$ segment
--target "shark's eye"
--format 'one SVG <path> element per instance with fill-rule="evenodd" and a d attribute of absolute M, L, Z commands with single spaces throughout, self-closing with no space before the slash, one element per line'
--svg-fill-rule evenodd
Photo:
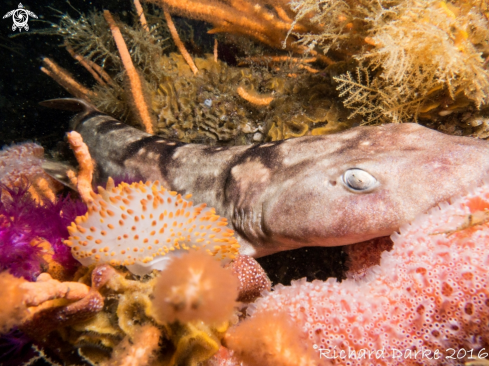
<path fill-rule="evenodd" d="M 349 188 L 354 191 L 367 191 L 373 188 L 377 185 L 377 181 L 375 177 L 374 177 L 369 173 L 361 169 L 353 168 L 346 171 L 343 175 L 343 181 L 345 185 Z"/>

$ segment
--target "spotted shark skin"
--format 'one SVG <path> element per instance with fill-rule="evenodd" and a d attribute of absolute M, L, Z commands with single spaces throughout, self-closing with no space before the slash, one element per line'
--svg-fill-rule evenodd
<path fill-rule="evenodd" d="M 412 123 L 355 128 L 332 135 L 306 137 L 246 146 L 218 147 L 174 142 L 140 131 L 103 114 L 84 102 L 74 99 L 48 101 L 42 104 L 49 106 L 80 111 L 72 122 L 75 130 L 81 134 L 96 164 L 95 181 L 102 183 L 109 177 L 135 176 L 147 180 L 158 180 L 167 188 L 183 194 L 192 193 L 195 204 L 205 202 L 231 223 L 242 247 L 242 253 L 258 257 L 285 250 L 308 246 L 333 246 L 350 244 L 392 234 L 401 226 L 438 204 L 481 184 L 489 169 L 489 143 L 466 137 L 449 136 Z M 375 185 L 367 190 L 352 189 L 345 180 L 345 172 L 357 168 L 374 177 Z"/>

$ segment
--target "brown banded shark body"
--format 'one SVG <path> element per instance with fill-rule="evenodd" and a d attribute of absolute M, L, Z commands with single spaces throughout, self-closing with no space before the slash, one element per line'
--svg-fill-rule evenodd
<path fill-rule="evenodd" d="M 206 203 L 231 222 L 241 245 L 241 252 L 257 257 L 285 250 L 308 246 L 335 246 L 355 243 L 391 234 L 403 225 L 438 204 L 481 184 L 489 169 L 489 146 L 487 142 L 467 137 L 449 136 L 413 123 L 393 124 L 371 127 L 358 127 L 332 135 L 303 137 L 280 141 L 245 146 L 219 147 L 173 142 L 141 131 L 100 112 L 85 102 L 77 99 L 59 99 L 41 103 L 46 106 L 79 112 L 72 122 L 72 127 L 81 134 L 96 164 L 95 179 L 100 183 L 111 177 L 133 176 L 152 181 L 158 180 L 167 188 L 183 194 L 192 193 L 194 203 Z"/>

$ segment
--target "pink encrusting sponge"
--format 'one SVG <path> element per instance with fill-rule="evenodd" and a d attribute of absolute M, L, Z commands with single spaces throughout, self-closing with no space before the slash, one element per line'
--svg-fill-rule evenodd
<path fill-rule="evenodd" d="M 305 278 L 288 286 L 276 285 L 273 291 L 249 306 L 247 312 L 253 315 L 237 325 L 236 330 L 230 332 L 225 344 L 243 359 L 260 359 L 260 365 L 273 364 L 265 360 L 274 360 L 274 364 L 286 364 L 280 360 L 284 349 L 294 349 L 296 341 L 283 337 L 281 342 L 293 342 L 285 345 L 269 343 L 271 328 L 279 319 L 277 314 L 283 313 L 297 326 L 300 339 L 320 357 L 319 365 L 379 366 L 457 365 L 468 364 L 477 357 L 487 358 L 489 348 L 489 181 L 464 197 L 452 199 L 451 203 L 443 203 L 400 228 L 400 234 L 395 233 L 390 237 L 394 243 L 392 250 L 382 253 L 380 264 L 370 268 L 357 280 L 349 279 L 339 282 L 333 278 L 323 281 L 306 282 Z M 256 347 L 260 342 L 274 347 Z M 367 246 L 364 252 L 368 254 L 372 249 Z M 275 314 L 276 320 L 267 314 Z"/>
<path fill-rule="evenodd" d="M 206 203 L 195 207 L 192 202 L 188 201 L 175 192 L 167 190 L 157 182 L 143 184 L 142 182 L 130 184 L 122 183 L 116 187 L 110 177 L 106 188 L 98 187 L 98 194 L 92 193 L 93 202 L 89 204 L 87 214 L 78 217 L 68 228 L 71 237 L 64 243 L 72 248 L 72 255 L 85 266 L 99 262 L 108 262 L 112 265 L 124 265 L 132 272 L 139 275 L 148 274 L 152 269 L 163 270 L 171 258 L 168 253 L 179 253 L 190 250 L 204 250 L 222 261 L 230 261 L 238 255 L 239 244 L 234 236 L 234 231 L 227 227 L 227 219 L 216 215 L 214 208 L 206 208 Z M 190 194 L 184 198 L 191 198 Z"/>

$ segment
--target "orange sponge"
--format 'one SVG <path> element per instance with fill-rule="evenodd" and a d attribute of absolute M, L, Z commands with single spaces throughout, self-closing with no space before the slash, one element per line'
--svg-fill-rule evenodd
<path fill-rule="evenodd" d="M 238 291 L 238 280 L 231 272 L 223 268 L 216 260 L 202 252 L 191 252 L 178 258 L 174 258 L 165 270 L 161 272 L 154 289 L 153 313 L 158 322 L 162 323 L 173 322 L 177 320 L 183 323 L 199 320 L 208 324 L 221 323 L 229 320 L 232 316 L 237 303 Z"/>

